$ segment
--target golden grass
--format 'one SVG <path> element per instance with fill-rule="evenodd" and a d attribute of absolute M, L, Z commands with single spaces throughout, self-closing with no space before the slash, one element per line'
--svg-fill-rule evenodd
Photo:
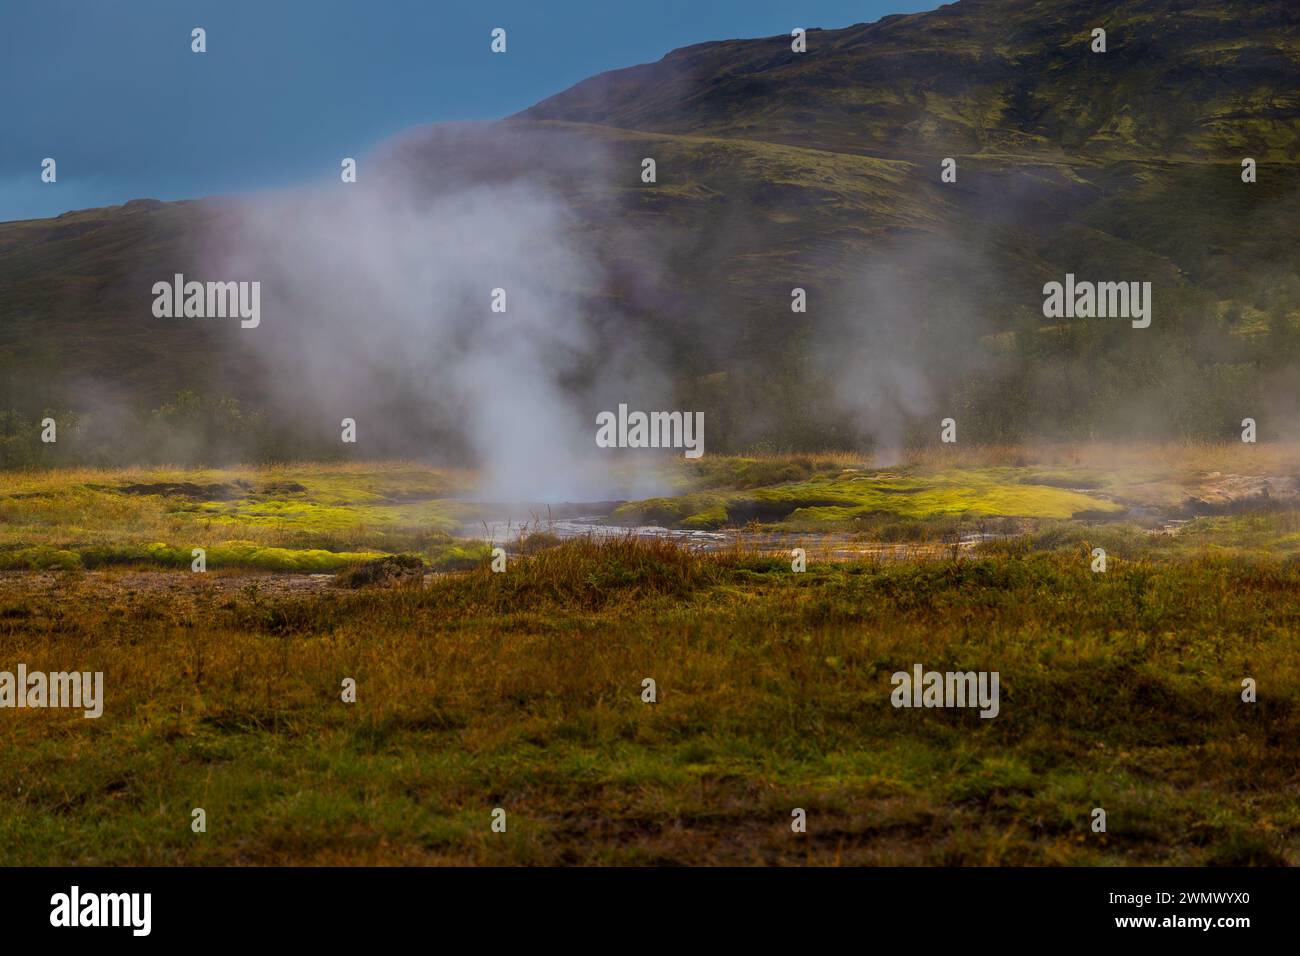
<path fill-rule="evenodd" d="M 661 542 L 572 542 L 542 549 L 495 574 L 485 565 L 414 587 L 355 591 L 281 586 L 286 577 L 117 572 L 0 576 L 0 669 L 22 660 L 34 669 L 104 670 L 106 715 L 94 722 L 60 711 L 5 711 L 0 718 L 0 780 L 16 782 L 0 805 L 0 863 L 476 863 L 1275 864 L 1300 862 L 1299 762 L 1292 742 L 1300 729 L 1299 570 L 1284 562 L 1203 559 L 1123 562 L 1096 576 L 1076 554 L 1010 554 L 983 560 L 816 564 L 796 575 L 786 562 L 739 554 L 689 555 Z M 889 674 L 918 662 L 935 669 L 998 669 L 1003 712 L 991 722 L 965 711 L 892 709 Z M 1090 811 L 1100 804 L 1109 815 L 1107 834 L 1090 832 Z M 790 833 L 791 808 L 808 809 L 809 833 Z M 209 833 L 189 831 L 191 808 L 207 809 Z M 1259 681 L 1258 703 L 1239 700 L 1244 675 Z M 507 809 L 508 833 L 490 832 L 492 808 Z M 357 703 L 340 701 L 343 678 L 357 679 Z M 643 679 L 657 680 L 658 702 L 642 702 Z"/>

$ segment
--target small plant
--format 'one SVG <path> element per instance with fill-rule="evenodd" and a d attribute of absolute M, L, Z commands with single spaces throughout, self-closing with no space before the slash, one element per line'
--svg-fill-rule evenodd
<path fill-rule="evenodd" d="M 336 583 L 342 587 L 357 588 L 372 586 L 391 586 L 416 580 L 422 579 L 424 571 L 424 561 L 419 555 L 399 554 L 380 557 L 347 568 L 336 575 Z"/>

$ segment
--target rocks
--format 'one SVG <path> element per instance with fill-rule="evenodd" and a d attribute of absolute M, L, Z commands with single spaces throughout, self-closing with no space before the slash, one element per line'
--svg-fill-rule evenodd
<path fill-rule="evenodd" d="M 1213 472 L 1206 475 L 1196 494 L 1189 495 L 1183 502 L 1183 511 L 1193 517 L 1245 513 L 1256 511 L 1275 510 L 1300 504 L 1300 490 L 1294 477 L 1226 474 Z"/>

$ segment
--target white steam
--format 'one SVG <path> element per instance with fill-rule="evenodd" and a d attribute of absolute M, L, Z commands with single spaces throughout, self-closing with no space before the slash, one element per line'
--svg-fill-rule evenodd
<path fill-rule="evenodd" d="M 258 199 L 240 206 L 223 229 L 212 266 L 225 279 L 256 279 L 262 282 L 262 326 L 243 333 L 250 359 L 263 364 L 274 403 L 324 433 L 346 416 L 357 421 L 358 451 L 366 456 L 458 450 L 482 468 L 484 499 L 518 501 L 588 500 L 609 494 L 606 475 L 592 469 L 594 418 L 569 380 L 593 358 L 585 298 L 598 291 L 603 277 L 565 201 L 543 182 L 518 176 L 490 183 L 442 178 L 432 190 L 392 161 L 362 164 L 359 182 Z M 504 290 L 505 312 L 492 311 L 496 289 Z"/>

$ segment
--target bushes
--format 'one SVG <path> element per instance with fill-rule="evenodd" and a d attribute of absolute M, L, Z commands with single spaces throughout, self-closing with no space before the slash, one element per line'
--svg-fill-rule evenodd
<path fill-rule="evenodd" d="M 422 579 L 424 570 L 424 560 L 418 555 L 401 554 L 381 557 L 344 569 L 336 577 L 336 583 L 343 587 L 356 588 L 377 585 L 390 585 Z"/>
<path fill-rule="evenodd" d="M 453 600 L 503 611 L 525 609 L 536 605 L 555 604 L 593 609 L 620 601 L 652 597 L 685 598 L 700 587 L 723 579 L 723 562 L 710 556 L 695 555 L 671 541 L 654 538 L 638 538 L 630 535 L 611 539 L 575 538 L 525 557 L 514 557 L 509 574 L 492 572 L 489 558 L 481 563 L 471 573 L 452 582 L 439 582 L 430 592 L 433 601 Z"/>
<path fill-rule="evenodd" d="M 0 469 L 52 467 L 66 464 L 74 460 L 77 437 L 82 431 L 80 417 L 67 410 L 46 409 L 28 416 L 16 411 L 0 411 Z M 52 437 L 56 440 L 48 442 L 41 440 L 47 426 L 43 423 L 53 420 Z"/>
<path fill-rule="evenodd" d="M 63 408 L 0 409 L 0 469 L 40 468 L 73 465 L 111 466 L 153 464 L 218 465 L 244 461 L 263 461 L 294 457 L 328 457 L 339 452 L 335 445 L 314 449 L 290 431 L 276 432 L 263 415 L 243 409 L 238 401 L 225 397 L 207 397 L 185 389 L 169 401 L 151 410 L 125 408 L 106 404 L 76 411 Z M 54 419 L 56 442 L 43 442 L 44 420 Z"/>

